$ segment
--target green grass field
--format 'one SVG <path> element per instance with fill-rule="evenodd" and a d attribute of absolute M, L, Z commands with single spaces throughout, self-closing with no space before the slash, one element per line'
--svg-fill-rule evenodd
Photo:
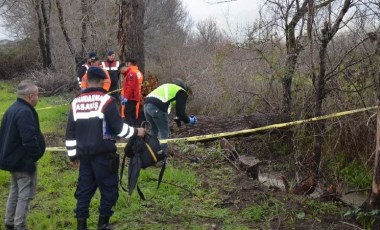
<path fill-rule="evenodd" d="M 117 230 L 130 229 L 308 229 L 312 225 L 319 229 L 336 229 L 337 225 L 342 228 L 343 213 L 347 210 L 330 203 L 326 204 L 318 201 L 295 196 L 264 187 L 246 176 L 244 172 L 239 172 L 225 160 L 216 141 L 207 147 L 201 144 L 178 143 L 170 145 L 170 152 L 174 153 L 174 157 L 169 158 L 169 163 L 160 189 L 156 192 L 157 179 L 159 172 L 159 168 L 150 168 L 141 171 L 140 185 L 148 199 L 153 198 L 147 201 L 140 201 L 136 190 L 130 197 L 120 189 L 118 202 L 114 209 L 115 213 L 111 220 L 112 227 Z M 76 222 L 73 211 L 76 205 L 74 194 L 76 188 L 78 169 L 71 166 L 65 152 L 46 152 L 38 164 L 38 173 L 37 194 L 31 205 L 31 210 L 28 219 L 28 225 L 31 230 L 47 230 L 76 229 Z M 37 109 L 41 124 L 41 128 L 47 139 L 48 147 L 58 146 L 62 147 L 68 110 L 68 102 L 71 98 L 67 96 L 41 97 Z M 9 173 L 0 169 L 0 230 L 4 225 L 4 218 L 5 206 L 9 190 Z M 1 99 L 0 115 L 15 101 L 14 87 L 10 83 L 0 82 Z M 92 200 L 89 221 L 89 229 L 96 229 L 97 217 L 97 210 L 100 198 L 98 191 Z M 189 157 L 196 157 L 200 159 L 198 163 L 190 162 Z M 123 184 L 127 183 L 125 174 Z"/>
<path fill-rule="evenodd" d="M 199 228 L 202 224 L 191 222 L 192 215 L 204 215 L 208 218 L 224 219 L 229 211 L 211 207 L 213 203 L 212 194 L 206 193 L 199 188 L 200 184 L 194 172 L 189 168 L 178 168 L 170 165 L 165 174 L 165 181 L 174 183 L 175 185 L 162 184 L 161 189 L 156 193 L 156 182 L 150 180 L 157 177 L 160 169 L 154 168 L 142 171 L 140 184 L 148 198 L 154 196 L 152 200 L 141 203 L 136 192 L 129 198 L 126 192 L 120 190 L 119 199 L 115 209 L 115 214 L 111 220 L 117 229 L 162 229 L 170 225 L 172 229 L 192 227 Z M 74 209 L 76 204 L 74 196 L 76 185 L 78 170 L 71 166 L 64 152 L 46 152 L 38 164 L 38 181 L 36 198 L 32 201 L 30 214 L 28 218 L 29 229 L 75 229 Z M 59 97 L 53 97 L 47 98 L 41 97 L 36 109 L 39 115 L 42 132 L 47 136 L 57 136 L 63 139 L 68 110 L 68 102 Z M 16 100 L 15 89 L 9 83 L 1 82 L 0 86 L 2 93 L 0 97 L 2 102 L 0 110 L 1 115 Z M 0 214 L 0 226 L 4 225 L 3 220 L 9 185 L 9 173 L 5 171 L 0 171 L 0 201 L 1 205 Z M 91 216 L 89 220 L 90 229 L 94 229 L 97 221 L 97 209 L 99 202 L 99 193 L 97 192 L 91 204 Z M 189 196 L 188 191 L 198 195 L 195 197 Z M 202 195 L 206 199 L 199 199 Z"/>

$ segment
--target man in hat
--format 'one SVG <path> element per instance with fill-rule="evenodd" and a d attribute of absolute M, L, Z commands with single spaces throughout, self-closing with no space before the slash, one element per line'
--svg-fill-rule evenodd
<path fill-rule="evenodd" d="M 79 163 L 79 175 L 77 187 L 75 195 L 77 202 L 75 213 L 77 220 L 77 230 L 87 230 L 87 219 L 89 216 L 89 208 L 90 202 L 98 187 L 101 195 L 99 211 L 98 230 L 105 230 L 109 229 L 109 220 L 113 213 L 112 208 L 116 203 L 118 196 L 118 177 L 119 157 L 116 151 L 115 141 L 119 138 L 130 138 L 136 136 L 144 137 L 145 133 L 144 128 L 134 128 L 124 123 L 118 112 L 117 105 L 111 96 L 102 88 L 103 82 L 107 77 L 103 69 L 99 67 L 90 67 L 87 72 L 88 78 L 88 88 L 81 94 L 72 101 L 66 131 L 66 139 L 65 143 L 70 160 L 75 165 Z"/>
<path fill-rule="evenodd" d="M 138 124 L 139 104 L 142 99 L 142 95 L 141 88 L 143 80 L 143 74 L 139 70 L 137 64 L 137 60 L 133 58 L 129 58 L 126 63 L 126 66 L 120 69 L 120 71 L 124 76 L 122 92 L 122 99 L 121 101 L 124 106 L 124 112 L 125 120 L 128 124 L 137 128 Z"/>
<path fill-rule="evenodd" d="M 103 69 L 103 70 L 107 77 L 103 82 L 103 89 L 104 89 L 108 92 L 110 89 L 111 83 L 111 79 L 108 73 L 108 71 Z M 94 56 L 90 58 L 90 66 L 88 67 L 98 67 L 100 66 L 99 59 L 97 56 Z M 86 72 L 82 78 L 81 84 L 80 86 L 82 91 L 83 91 L 87 88 L 88 88 L 87 78 L 88 78 L 87 74 L 87 70 Z"/>
<path fill-rule="evenodd" d="M 118 84 L 119 82 L 119 74 L 118 69 L 120 65 L 120 61 L 116 61 L 116 56 L 113 50 L 109 50 L 107 53 L 107 60 L 102 62 L 101 63 L 101 67 L 108 72 L 108 73 L 110 77 L 111 83 L 109 91 L 110 91 L 110 95 L 113 96 L 118 103 L 119 104 L 120 95 L 118 90 L 119 86 Z"/>
<path fill-rule="evenodd" d="M 88 69 L 91 65 L 91 60 L 97 57 L 97 56 L 96 52 L 92 51 L 88 53 L 88 57 L 85 62 L 78 70 L 78 75 L 77 79 L 79 86 L 80 88 L 82 83 L 82 80 L 83 76 L 84 76 Z"/>

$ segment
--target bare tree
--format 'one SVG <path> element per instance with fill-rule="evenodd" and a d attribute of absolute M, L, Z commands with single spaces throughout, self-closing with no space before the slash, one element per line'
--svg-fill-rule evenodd
<path fill-rule="evenodd" d="M 34 4 L 34 9 L 35 9 L 38 28 L 39 33 L 38 34 L 38 41 L 40 48 L 41 53 L 42 55 L 43 67 L 46 68 L 54 69 L 54 67 L 52 61 L 51 48 L 50 39 L 51 35 L 50 30 L 50 24 L 51 4 L 49 0 L 48 3 L 48 15 L 46 11 L 45 1 L 43 0 L 35 0 L 33 4 Z"/>
<path fill-rule="evenodd" d="M 313 83 L 315 91 L 315 99 L 314 116 L 317 117 L 322 115 L 322 108 L 326 93 L 326 82 L 327 60 L 327 51 L 328 45 L 332 40 L 340 28 L 342 22 L 344 17 L 352 5 L 352 0 L 345 0 L 341 9 L 334 23 L 330 21 L 325 21 L 324 25 L 321 31 L 321 43 L 319 46 L 319 71 L 317 74 L 313 74 Z M 313 151 L 314 157 L 313 168 L 312 170 L 316 176 L 318 176 L 321 157 L 322 146 L 324 129 L 324 121 L 318 121 L 313 124 L 314 130 L 314 140 Z M 333 12 L 329 12 L 330 14 Z"/>
<path fill-rule="evenodd" d="M 81 0 L 81 11 L 82 15 L 81 24 L 81 51 L 82 57 L 84 57 L 86 56 L 86 52 L 88 37 L 88 33 L 89 15 L 89 7 L 91 7 L 88 1 L 89 0 Z"/>
<path fill-rule="evenodd" d="M 62 32 L 68 47 L 71 55 L 75 63 L 75 66 L 79 66 L 80 62 L 81 62 L 82 58 L 78 53 L 75 48 L 71 39 L 69 36 L 65 22 L 61 1 L 62 0 L 56 0 L 56 4 L 58 16 L 59 21 Z M 74 79 L 75 81 L 76 77 L 74 74 Z"/>

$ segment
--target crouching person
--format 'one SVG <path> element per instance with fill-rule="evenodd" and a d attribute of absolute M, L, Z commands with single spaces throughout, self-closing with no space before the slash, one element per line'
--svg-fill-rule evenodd
<path fill-rule="evenodd" d="M 116 103 L 112 97 L 106 94 L 106 91 L 102 88 L 103 82 L 107 77 L 103 70 L 98 67 L 90 67 L 88 71 L 88 88 L 72 101 L 66 131 L 66 147 L 71 162 L 75 165 L 79 165 L 79 176 L 75 196 L 77 203 L 75 211 L 75 215 L 77 219 L 77 230 L 83 230 L 87 229 L 87 223 L 86 221 L 89 216 L 89 206 L 92 198 L 98 187 L 101 195 L 99 211 L 98 228 L 104 230 L 110 229 L 109 224 L 109 220 L 113 213 L 112 209 L 118 198 L 118 184 L 119 180 L 118 176 L 119 158 L 115 144 L 117 137 L 128 138 L 136 135 L 142 137 L 146 134 L 144 128 L 134 128 L 125 124 L 120 116 Z"/>

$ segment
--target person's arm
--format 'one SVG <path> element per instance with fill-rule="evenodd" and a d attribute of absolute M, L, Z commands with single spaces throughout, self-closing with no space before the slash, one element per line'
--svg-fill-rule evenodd
<path fill-rule="evenodd" d="M 86 89 L 87 87 L 88 89 L 87 74 L 86 72 L 82 78 L 81 85 L 80 86 L 82 91 Z"/>
<path fill-rule="evenodd" d="M 73 112 L 71 108 L 69 113 L 67 125 L 66 130 L 65 140 L 65 144 L 70 161 L 74 161 L 77 159 L 76 152 L 77 143 L 76 138 L 76 127 L 75 122 L 73 116 Z"/>
<path fill-rule="evenodd" d="M 145 132 L 143 128 L 134 128 L 124 123 L 118 111 L 118 109 L 116 104 L 113 100 L 105 107 L 104 112 L 105 121 L 111 131 L 112 134 L 124 138 L 128 139 L 132 137 L 137 136 L 143 137 L 145 134 Z"/>
<path fill-rule="evenodd" d="M 108 92 L 110 88 L 111 84 L 111 79 L 108 71 L 103 69 L 102 69 L 105 73 L 107 77 L 108 78 L 104 80 L 103 83 L 103 89 L 104 89 Z"/>
<path fill-rule="evenodd" d="M 77 80 L 80 87 L 81 85 L 82 79 L 85 74 L 87 70 L 86 67 L 82 66 L 81 66 L 78 71 L 78 75 Z"/>
<path fill-rule="evenodd" d="M 23 110 L 25 111 L 20 111 L 20 115 L 16 124 L 17 128 L 19 131 L 21 137 L 21 141 L 22 145 L 33 160 L 36 161 L 41 158 L 44 152 L 44 150 L 45 146 L 40 146 L 41 142 L 40 135 L 40 131 L 38 127 L 38 121 L 32 111 L 28 110 Z"/>
<path fill-rule="evenodd" d="M 186 105 L 188 96 L 186 92 L 182 90 L 181 90 L 177 92 L 176 99 L 176 114 L 179 119 L 186 123 L 186 124 L 190 122 L 189 116 L 186 113 Z"/>

